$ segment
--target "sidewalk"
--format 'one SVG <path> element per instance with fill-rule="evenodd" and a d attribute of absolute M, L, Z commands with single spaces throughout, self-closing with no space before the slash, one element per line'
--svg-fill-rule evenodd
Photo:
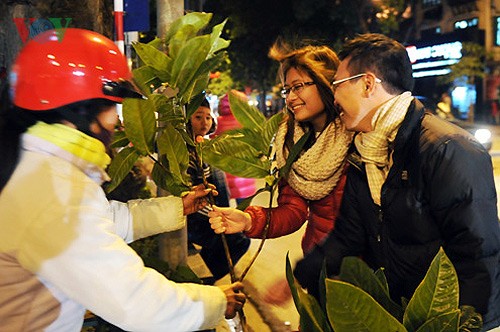
<path fill-rule="evenodd" d="M 261 252 L 249 271 L 243 282 L 245 285 L 245 291 L 249 297 L 244 307 L 244 310 L 250 332 L 279 332 L 298 331 L 299 316 L 292 299 L 283 306 L 279 307 L 265 303 L 261 298 L 274 283 L 281 278 L 285 278 L 285 264 L 287 251 L 289 255 L 292 264 L 302 257 L 302 250 L 300 245 L 301 239 L 305 229 L 305 225 L 298 231 L 289 235 L 275 239 L 267 239 Z M 239 276 L 248 265 L 253 256 L 257 250 L 261 240 L 257 239 L 252 239 L 250 247 L 248 251 L 240 260 L 236 266 L 236 275 Z M 254 205 L 267 206 L 269 197 L 268 193 L 263 193 L 256 197 L 252 203 Z M 229 331 L 227 324 L 223 321 L 216 329 L 217 332 L 224 332 Z M 218 284 L 229 284 L 231 279 L 227 276 L 216 283 Z M 263 187 L 263 180 L 257 180 L 257 188 Z"/>

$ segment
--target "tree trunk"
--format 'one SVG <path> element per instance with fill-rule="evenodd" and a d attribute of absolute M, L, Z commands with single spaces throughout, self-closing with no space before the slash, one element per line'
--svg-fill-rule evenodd
<path fill-rule="evenodd" d="M 159 257 L 163 260 L 169 263 L 170 268 L 175 269 L 179 264 L 184 265 L 187 263 L 187 226 L 182 229 L 161 234 L 159 238 Z M 184 2 L 180 0 L 157 0 L 157 34 L 160 38 L 165 36 L 171 23 L 184 14 Z M 160 193 L 161 197 L 167 193 Z"/>
<path fill-rule="evenodd" d="M 156 4 L 157 6 L 157 36 L 161 38 L 164 37 L 171 23 L 178 18 L 184 15 L 184 0 L 157 0 Z"/>

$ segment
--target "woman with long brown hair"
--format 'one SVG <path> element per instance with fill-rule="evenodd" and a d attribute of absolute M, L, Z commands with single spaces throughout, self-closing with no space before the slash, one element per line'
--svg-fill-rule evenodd
<path fill-rule="evenodd" d="M 334 97 L 330 84 L 333 80 L 339 63 L 336 53 L 327 46 L 307 46 L 293 50 L 286 43 L 278 42 L 270 49 L 269 56 L 280 62 L 279 74 L 283 86 L 282 95 L 286 102 L 286 116 L 276 135 L 276 159 L 278 167 L 283 167 L 292 148 L 304 135 L 308 135 L 306 142 L 292 165 L 288 174 L 284 174 L 279 184 L 278 206 L 271 208 L 270 214 L 271 218 L 267 236 L 273 238 L 290 234 L 300 229 L 304 222 L 308 222 L 302 242 L 303 253 L 307 253 L 333 229 L 336 216 L 339 210 L 345 182 L 346 156 L 352 140 L 352 134 L 346 130 L 339 118 L 334 103 Z M 265 227 L 268 208 L 257 206 L 249 206 L 245 211 L 229 208 L 216 208 L 209 214 L 212 227 L 216 233 L 232 233 L 242 231 L 249 237 L 256 238 L 261 236 Z M 280 303 L 289 298 L 288 285 L 282 280 L 279 289 L 274 288 L 266 297 L 269 302 Z"/>

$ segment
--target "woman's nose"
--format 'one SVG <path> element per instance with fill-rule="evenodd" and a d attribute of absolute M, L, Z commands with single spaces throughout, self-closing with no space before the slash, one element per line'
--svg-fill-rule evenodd
<path fill-rule="evenodd" d="M 286 98 L 286 102 L 295 100 L 298 96 L 294 91 L 290 91 Z"/>

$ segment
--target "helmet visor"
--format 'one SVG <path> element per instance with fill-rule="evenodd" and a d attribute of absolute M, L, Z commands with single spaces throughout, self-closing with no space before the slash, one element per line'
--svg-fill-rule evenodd
<path fill-rule="evenodd" d="M 116 97 L 121 98 L 133 98 L 146 99 L 146 97 L 140 93 L 136 89 L 131 82 L 123 80 L 118 81 L 113 81 L 105 82 L 102 89 L 104 94 L 108 96 Z"/>

